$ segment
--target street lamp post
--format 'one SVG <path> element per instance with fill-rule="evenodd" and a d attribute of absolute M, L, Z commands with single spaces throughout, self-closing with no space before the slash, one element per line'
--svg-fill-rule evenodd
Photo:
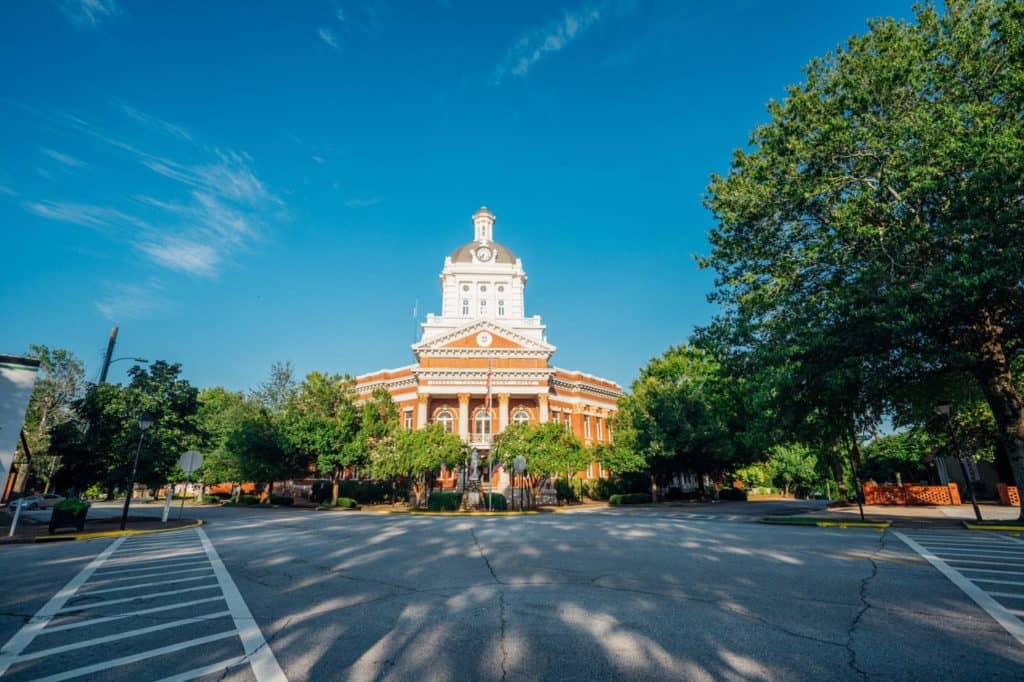
<path fill-rule="evenodd" d="M 940 404 L 935 407 L 935 414 L 946 417 L 948 431 L 965 481 L 965 485 L 969 493 L 974 512 L 977 520 L 982 521 L 983 519 L 977 502 L 973 484 L 965 461 L 965 457 L 959 443 L 952 420 L 952 407 L 949 403 Z"/>
<path fill-rule="evenodd" d="M 134 488 L 141 451 L 142 444 L 145 433 L 153 424 L 153 419 L 148 415 L 144 414 L 140 415 L 138 423 L 140 431 L 140 436 L 136 454 L 128 483 L 128 488 L 126 494 L 126 499 L 123 507 L 120 524 L 120 528 L 123 532 L 126 528 L 127 521 L 132 493 Z"/>

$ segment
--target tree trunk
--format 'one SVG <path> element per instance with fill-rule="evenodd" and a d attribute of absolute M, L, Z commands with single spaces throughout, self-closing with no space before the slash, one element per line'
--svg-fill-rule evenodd
<path fill-rule="evenodd" d="M 340 468 L 335 468 L 332 472 L 331 480 L 332 484 L 332 492 L 331 507 L 336 507 L 339 498 L 340 488 L 340 480 L 341 472 Z"/>
<path fill-rule="evenodd" d="M 1007 356 L 1003 337 L 1005 329 L 991 310 L 983 310 L 974 328 L 979 344 L 976 353 L 977 362 L 973 370 L 992 412 L 1013 476 L 1013 483 L 1021 490 L 1024 486 L 1024 401 L 1014 382 L 1011 369 L 1011 359 Z M 1024 505 L 1021 505 L 1020 519 L 1024 520 Z"/>

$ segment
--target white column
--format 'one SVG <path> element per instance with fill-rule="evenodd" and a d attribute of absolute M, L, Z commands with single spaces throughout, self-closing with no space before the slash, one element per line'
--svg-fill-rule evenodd
<path fill-rule="evenodd" d="M 418 396 L 418 405 L 416 429 L 423 429 L 427 424 L 429 395 L 425 393 L 420 393 Z"/>
<path fill-rule="evenodd" d="M 506 393 L 498 394 L 499 402 L 499 426 L 498 433 L 503 432 L 507 427 L 509 423 L 509 406 L 510 394 Z"/>
<path fill-rule="evenodd" d="M 538 395 L 539 417 L 540 424 L 546 423 L 549 421 L 548 400 L 548 394 L 542 394 Z"/>
<path fill-rule="evenodd" d="M 469 428 L 469 406 L 470 394 L 466 393 L 458 393 L 459 409 L 459 435 L 464 441 L 468 442 L 470 437 Z"/>

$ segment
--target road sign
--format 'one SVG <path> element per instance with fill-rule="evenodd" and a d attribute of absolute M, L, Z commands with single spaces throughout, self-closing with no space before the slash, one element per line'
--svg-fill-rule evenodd
<path fill-rule="evenodd" d="M 963 456 L 961 459 L 963 463 L 969 479 L 972 483 L 981 481 L 981 475 L 978 466 L 973 457 L 967 456 Z"/>
<path fill-rule="evenodd" d="M 515 471 L 520 474 L 524 472 L 527 464 L 525 456 L 520 455 L 515 458 L 513 463 Z"/>
<path fill-rule="evenodd" d="M 199 468 L 203 462 L 203 456 L 199 451 L 191 450 L 182 454 L 178 462 L 180 467 L 186 474 L 190 474 Z"/>

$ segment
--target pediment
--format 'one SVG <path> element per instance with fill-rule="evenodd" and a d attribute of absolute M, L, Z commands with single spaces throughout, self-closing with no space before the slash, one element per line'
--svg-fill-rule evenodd
<path fill-rule="evenodd" d="M 417 352 L 430 351 L 477 351 L 483 353 L 490 351 L 500 351 L 505 352 L 514 351 L 551 353 L 556 349 L 549 344 L 527 337 L 488 320 L 481 320 L 413 345 L 413 350 Z"/>

